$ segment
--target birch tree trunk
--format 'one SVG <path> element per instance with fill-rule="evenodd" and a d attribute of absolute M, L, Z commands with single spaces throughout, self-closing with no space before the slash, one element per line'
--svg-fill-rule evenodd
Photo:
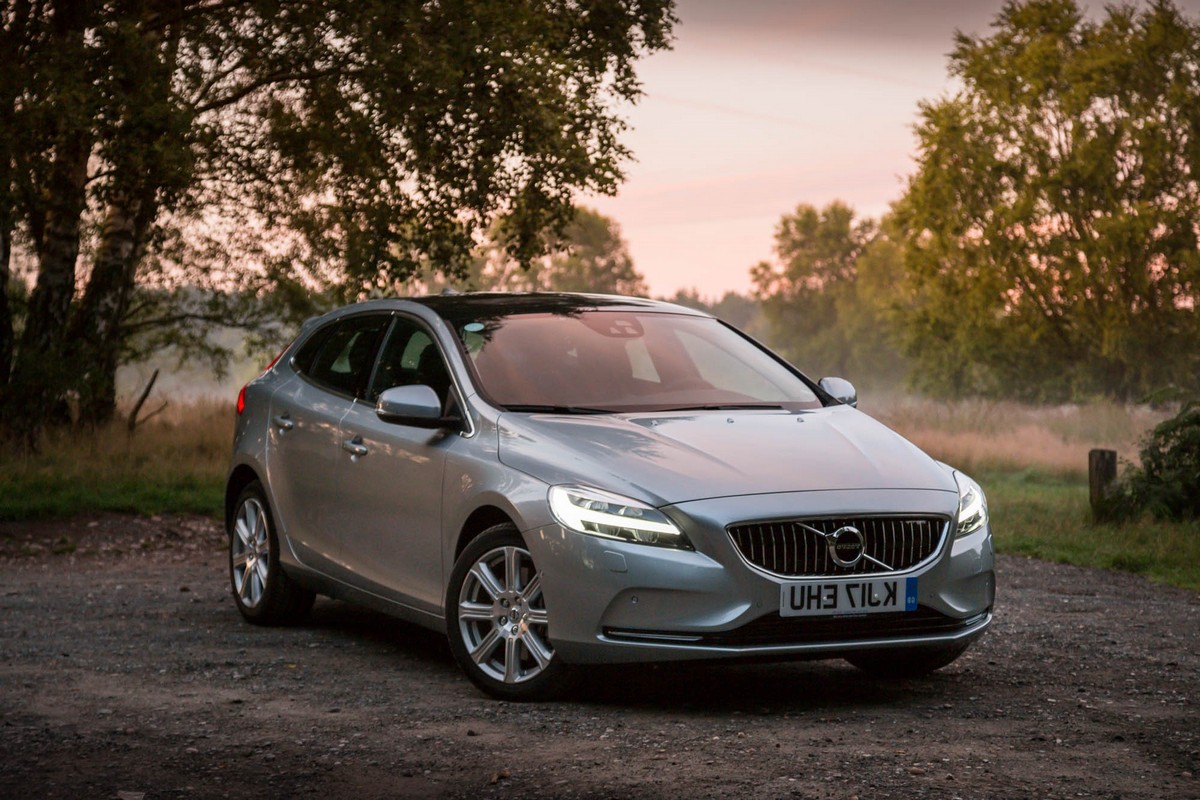
<path fill-rule="evenodd" d="M 147 230 L 154 215 L 152 202 L 127 195 L 114 199 L 107 208 L 88 286 L 76 310 L 69 338 L 72 361 L 80 365 L 83 372 L 79 385 L 80 423 L 92 425 L 101 424 L 112 419 L 116 409 L 116 374 L 122 341 L 122 324 L 135 287 L 137 268 Z"/>
<path fill-rule="evenodd" d="M 7 221 L 0 220 L 0 387 L 7 386 L 10 374 L 13 349 L 13 336 L 12 315 L 8 300 L 8 288 L 10 280 L 11 240 L 11 227 Z"/>
<path fill-rule="evenodd" d="M 53 200 L 45 219 L 41 237 L 36 243 L 39 270 L 4 400 L 6 427 L 29 447 L 35 448 L 53 406 L 61 398 L 71 372 L 71 365 L 64 363 L 63 345 L 70 309 L 76 286 L 76 269 L 80 248 L 80 224 L 86 198 L 87 166 L 91 140 L 85 136 L 64 143 L 47 187 Z"/>

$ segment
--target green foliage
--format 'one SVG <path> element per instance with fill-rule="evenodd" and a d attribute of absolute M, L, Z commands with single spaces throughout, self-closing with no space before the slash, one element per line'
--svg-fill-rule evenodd
<path fill-rule="evenodd" d="M 1107 500 L 1108 516 L 1117 519 L 1132 519 L 1146 511 L 1159 520 L 1200 520 L 1200 402 L 1193 402 L 1184 406 L 1178 415 L 1157 425 L 1144 441 L 1140 451 L 1141 466 L 1130 471 Z"/>
<path fill-rule="evenodd" d="M 881 226 L 872 220 L 856 220 L 852 209 L 837 201 L 820 210 L 804 204 L 782 218 L 776 231 L 777 264 L 761 263 L 751 269 L 755 296 L 760 301 L 767 324 L 767 341 L 801 367 L 820 374 L 849 376 L 864 384 L 896 383 L 903 375 L 904 363 L 894 343 L 894 306 L 899 302 L 903 273 L 902 248 L 889 220 Z"/>
<path fill-rule="evenodd" d="M 267 334 L 276 315 L 398 290 L 423 266 L 462 277 L 484 235 L 502 218 L 507 256 L 522 267 L 534 263 L 573 219 L 576 192 L 613 193 L 630 152 L 618 141 L 625 124 L 615 109 L 641 95 L 634 68 L 641 56 L 668 46 L 674 19 L 670 0 L 552 3 L 527 0 L 302 0 L 286 3 L 14 3 L 0 12 L 0 297 L 7 297 L 11 242 L 36 265 L 36 286 L 24 313 L 22 338 L 14 342 L 15 316 L 0 302 L 0 404 L 9 433 L 39 429 L 45 410 L 72 396 L 102 419 L 116 406 L 112 378 L 121 361 L 165 340 L 177 347 L 203 342 L 200 326 L 229 324 Z M 244 313 L 248 299 L 263 314 Z"/>
<path fill-rule="evenodd" d="M 413 294 L 436 293 L 446 288 L 473 291 L 557 291 L 646 296 L 648 292 L 644 276 L 637 270 L 616 221 L 591 209 L 581 207 L 574 210 L 569 223 L 560 235 L 547 231 L 545 248 L 550 252 L 524 265 L 510 256 L 507 245 L 511 232 L 506 224 L 498 223 L 489 232 L 486 242 L 475 250 L 464 274 L 447 276 L 442 266 L 427 264 L 403 286 L 403 291 Z"/>
<path fill-rule="evenodd" d="M 1086 20 L 1073 0 L 1035 0 L 1005 4 L 987 38 L 958 35 L 949 68 L 963 85 L 956 95 L 921 105 L 918 168 L 896 210 L 900 226 L 907 231 L 906 260 L 913 293 L 903 324 L 920 389 L 943 395 L 983 395 L 1051 399 L 1104 394 L 1121 399 L 1137 398 L 1165 386 L 1200 389 L 1200 147 L 1200 27 L 1166 1 L 1141 9 L 1112 5 L 1101 22 Z"/>
<path fill-rule="evenodd" d="M 493 261 L 493 271 L 484 273 L 481 277 L 487 288 L 520 291 L 547 291 L 580 292 L 645 296 L 648 292 L 644 277 L 635 267 L 627 246 L 615 221 L 591 209 L 578 208 L 561 236 L 551 241 L 549 255 L 535 261 L 526 269 L 504 257 L 502 252 L 493 253 L 500 263 Z"/>

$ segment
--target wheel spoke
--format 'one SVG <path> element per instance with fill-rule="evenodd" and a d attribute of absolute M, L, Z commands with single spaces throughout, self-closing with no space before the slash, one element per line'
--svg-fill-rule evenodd
<path fill-rule="evenodd" d="M 244 522 L 245 529 L 250 541 L 256 534 L 256 529 L 258 512 L 256 506 L 256 501 L 249 500 L 243 505 L 241 518 Z"/>
<path fill-rule="evenodd" d="M 487 604 L 464 601 L 459 604 L 459 619 L 462 620 L 489 622 L 492 618 L 492 606 Z"/>
<path fill-rule="evenodd" d="M 238 518 L 235 524 L 235 531 L 244 549 L 251 549 L 253 544 L 248 524 L 243 515 Z"/>
<path fill-rule="evenodd" d="M 264 546 L 267 541 L 267 528 L 264 511 L 261 507 L 257 507 L 256 512 L 254 530 L 256 543 L 257 542 Z"/>
<path fill-rule="evenodd" d="M 515 547 L 504 547 L 505 571 L 505 590 L 516 592 L 520 591 L 520 551 Z"/>
<path fill-rule="evenodd" d="M 268 566 L 266 560 L 263 558 L 259 558 L 255 563 L 255 568 L 260 581 L 265 587 L 268 571 Z"/>
<path fill-rule="evenodd" d="M 480 664 L 488 658 L 499 643 L 501 639 L 500 633 L 498 629 L 493 627 L 475 649 L 470 652 L 471 657 L 476 664 Z"/>
<path fill-rule="evenodd" d="M 531 604 L 541 592 L 540 579 L 540 573 L 535 573 L 521 592 L 522 596 L 527 604 Z"/>
<path fill-rule="evenodd" d="M 239 597 L 245 602 L 247 602 L 250 589 L 252 570 L 247 563 L 245 570 L 243 570 L 241 581 L 238 590 Z"/>
<path fill-rule="evenodd" d="M 240 568 L 244 569 L 246 564 L 250 557 L 250 553 L 247 551 L 242 551 L 232 556 L 232 564 L 235 569 Z"/>
<path fill-rule="evenodd" d="M 504 683 L 516 683 L 519 669 L 519 640 L 515 637 L 505 639 L 505 645 Z"/>
<path fill-rule="evenodd" d="M 471 569 L 471 575 L 474 576 L 484 590 L 495 601 L 504 591 L 503 587 L 487 565 L 481 562 L 477 562 Z"/>
<path fill-rule="evenodd" d="M 527 610 L 527 617 L 529 625 L 548 625 L 548 613 L 546 609 L 542 608 L 531 608 Z"/>
<path fill-rule="evenodd" d="M 524 645 L 528 651 L 537 663 L 539 670 L 546 668 L 552 657 L 552 652 L 545 645 L 537 634 L 532 631 L 528 631 L 523 638 Z"/>

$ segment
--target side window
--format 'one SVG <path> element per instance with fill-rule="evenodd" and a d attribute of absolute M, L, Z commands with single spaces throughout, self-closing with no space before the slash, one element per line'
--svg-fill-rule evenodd
<path fill-rule="evenodd" d="M 299 350 L 294 362 L 297 369 L 315 383 L 333 391 L 357 397 L 368 380 L 381 337 L 390 319 L 389 315 L 376 314 L 348 318 L 330 324 L 315 333 Z"/>
<path fill-rule="evenodd" d="M 445 408 L 451 380 L 440 351 L 427 331 L 414 321 L 398 316 L 384 346 L 370 390 L 367 396 L 373 403 L 383 390 L 399 386 L 423 384 L 433 388 Z"/>

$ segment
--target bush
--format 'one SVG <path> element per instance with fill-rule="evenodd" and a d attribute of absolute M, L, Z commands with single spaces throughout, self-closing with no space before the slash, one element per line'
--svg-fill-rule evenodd
<path fill-rule="evenodd" d="M 1178 415 L 1159 424 L 1143 442 L 1140 452 L 1142 467 L 1133 469 L 1115 489 L 1108 502 L 1112 517 L 1133 518 L 1148 510 L 1156 519 L 1171 520 L 1200 519 L 1200 402 L 1193 401 L 1184 406 Z"/>

